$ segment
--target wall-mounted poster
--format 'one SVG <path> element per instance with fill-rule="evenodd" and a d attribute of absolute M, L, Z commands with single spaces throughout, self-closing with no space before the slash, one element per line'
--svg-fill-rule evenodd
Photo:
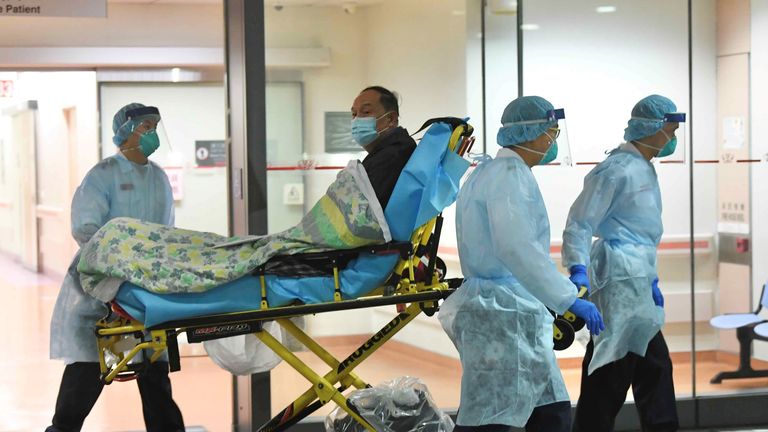
<path fill-rule="evenodd" d="M 325 151 L 328 153 L 349 153 L 362 151 L 361 147 L 355 143 L 351 136 L 351 124 L 352 116 L 350 111 L 343 111 L 341 112 L 325 112 Z"/>

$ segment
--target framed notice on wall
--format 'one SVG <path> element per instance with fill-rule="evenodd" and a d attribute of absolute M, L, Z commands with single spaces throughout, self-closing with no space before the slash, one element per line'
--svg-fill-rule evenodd
<path fill-rule="evenodd" d="M 361 147 L 355 143 L 351 136 L 351 124 L 352 116 L 350 111 L 343 111 L 341 112 L 325 112 L 325 152 L 330 153 L 350 153 L 363 151 Z"/>
<path fill-rule="evenodd" d="M 227 166 L 227 152 L 226 145 L 224 140 L 199 140 L 195 142 L 195 160 L 198 167 L 223 167 Z"/>

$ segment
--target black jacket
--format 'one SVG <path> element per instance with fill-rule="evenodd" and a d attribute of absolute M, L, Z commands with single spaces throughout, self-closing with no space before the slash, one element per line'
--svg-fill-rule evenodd
<path fill-rule="evenodd" d="M 406 129 L 398 127 L 376 140 L 374 149 L 362 162 L 377 197 L 383 209 L 385 209 L 401 172 L 416 147 L 416 143 L 409 135 Z"/>

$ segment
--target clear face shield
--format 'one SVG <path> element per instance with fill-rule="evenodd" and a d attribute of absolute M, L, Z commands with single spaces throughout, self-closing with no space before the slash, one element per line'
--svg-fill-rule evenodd
<path fill-rule="evenodd" d="M 556 121 L 557 123 L 544 132 L 554 141 L 552 146 L 557 145 L 557 154 L 554 160 L 547 163 L 547 165 L 566 166 L 573 166 L 573 160 L 569 143 L 565 118 L 564 109 L 556 109 L 548 111 L 547 122 Z"/>
<path fill-rule="evenodd" d="M 658 136 L 661 138 L 654 144 L 648 144 L 646 139 L 636 140 L 633 143 L 641 146 L 658 150 L 657 154 L 654 158 L 654 162 L 663 163 L 684 164 L 686 160 L 687 147 L 686 142 L 686 130 L 685 125 L 686 117 L 686 113 L 667 113 L 660 119 L 634 118 L 637 120 L 642 120 L 652 122 L 662 122 L 662 127 L 654 136 Z"/>
<path fill-rule="evenodd" d="M 556 123 L 544 131 L 544 134 L 551 140 L 552 144 L 545 153 L 541 153 L 542 159 L 539 165 L 558 166 L 573 166 L 573 161 L 569 144 L 565 120 L 564 109 L 554 109 L 547 111 L 546 118 L 539 120 L 529 120 L 511 123 L 504 125 L 530 125 L 555 122 Z M 525 146 L 520 146 L 531 152 L 540 153 Z"/>
<path fill-rule="evenodd" d="M 176 165 L 173 160 L 175 156 L 166 131 L 157 108 L 148 106 L 126 111 L 127 120 L 119 129 L 120 136 L 130 137 L 136 135 L 136 145 L 120 150 L 126 155 L 130 152 L 138 152 L 147 157 L 152 156 L 152 160 L 163 166 Z"/>

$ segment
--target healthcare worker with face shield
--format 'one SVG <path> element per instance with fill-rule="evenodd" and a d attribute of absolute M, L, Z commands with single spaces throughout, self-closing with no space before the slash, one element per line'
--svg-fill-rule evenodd
<path fill-rule="evenodd" d="M 157 108 L 133 103 L 122 108 L 114 115 L 112 127 L 114 133 L 113 142 L 118 148 L 118 153 L 101 161 L 89 171 L 74 195 L 71 208 L 72 234 L 80 246 L 87 242 L 100 227 L 115 217 L 130 217 L 159 224 L 174 225 L 173 199 L 168 178 L 162 169 L 148 158 L 159 146 L 158 127 L 161 117 Z M 52 424 L 45 432 L 62 432 L 79 431 L 102 390 L 97 345 L 94 333 L 96 321 L 108 314 L 104 304 L 84 293 L 76 269 L 79 258 L 79 251 L 68 270 L 55 305 L 51 323 L 50 356 L 54 359 L 63 359 L 66 364 L 61 383 Z M 167 361 L 154 363 L 137 379 L 147 431 L 185 431 L 182 415 L 172 398 Z"/>
<path fill-rule="evenodd" d="M 677 134 L 682 135 L 681 123 L 685 121 L 685 114 L 676 112 L 676 105 L 665 96 L 651 95 L 639 101 L 633 109 L 624 136 L 626 142 L 614 150 L 585 177 L 583 191 L 571 207 L 563 237 L 563 263 L 570 271 L 572 280 L 578 285 L 585 285 L 588 272 L 591 285 L 589 299 L 596 305 L 605 319 L 606 331 L 590 339 L 582 366 L 581 390 L 574 421 L 574 431 L 589 432 L 613 432 L 615 418 L 631 384 L 643 431 L 676 431 L 678 426 L 671 362 L 667 346 L 660 330 L 664 322 L 664 300 L 658 284 L 656 250 L 663 232 L 661 196 L 656 171 L 650 162 L 653 158 L 673 155 L 677 145 Z M 593 245 L 592 236 L 598 237 Z"/>
<path fill-rule="evenodd" d="M 602 319 L 593 304 L 577 298 L 577 291 L 567 277 L 558 272 L 550 256 L 550 227 L 544 201 L 530 167 L 551 162 L 557 155 L 558 120 L 564 118 L 563 112 L 541 97 L 531 96 L 516 99 L 506 106 L 496 140 L 502 147 L 494 159 L 487 157 L 481 161 L 460 190 L 457 201 L 457 240 L 464 283 L 442 304 L 439 316 L 441 324 L 459 351 L 463 369 L 460 406 L 455 431 L 507 431 L 512 426 L 525 427 L 526 431 L 558 432 L 569 430 L 571 425 L 570 402 L 553 350 L 553 318 L 547 308 L 560 314 L 569 309 L 587 322 L 589 330 L 597 335 L 603 328 Z"/>

